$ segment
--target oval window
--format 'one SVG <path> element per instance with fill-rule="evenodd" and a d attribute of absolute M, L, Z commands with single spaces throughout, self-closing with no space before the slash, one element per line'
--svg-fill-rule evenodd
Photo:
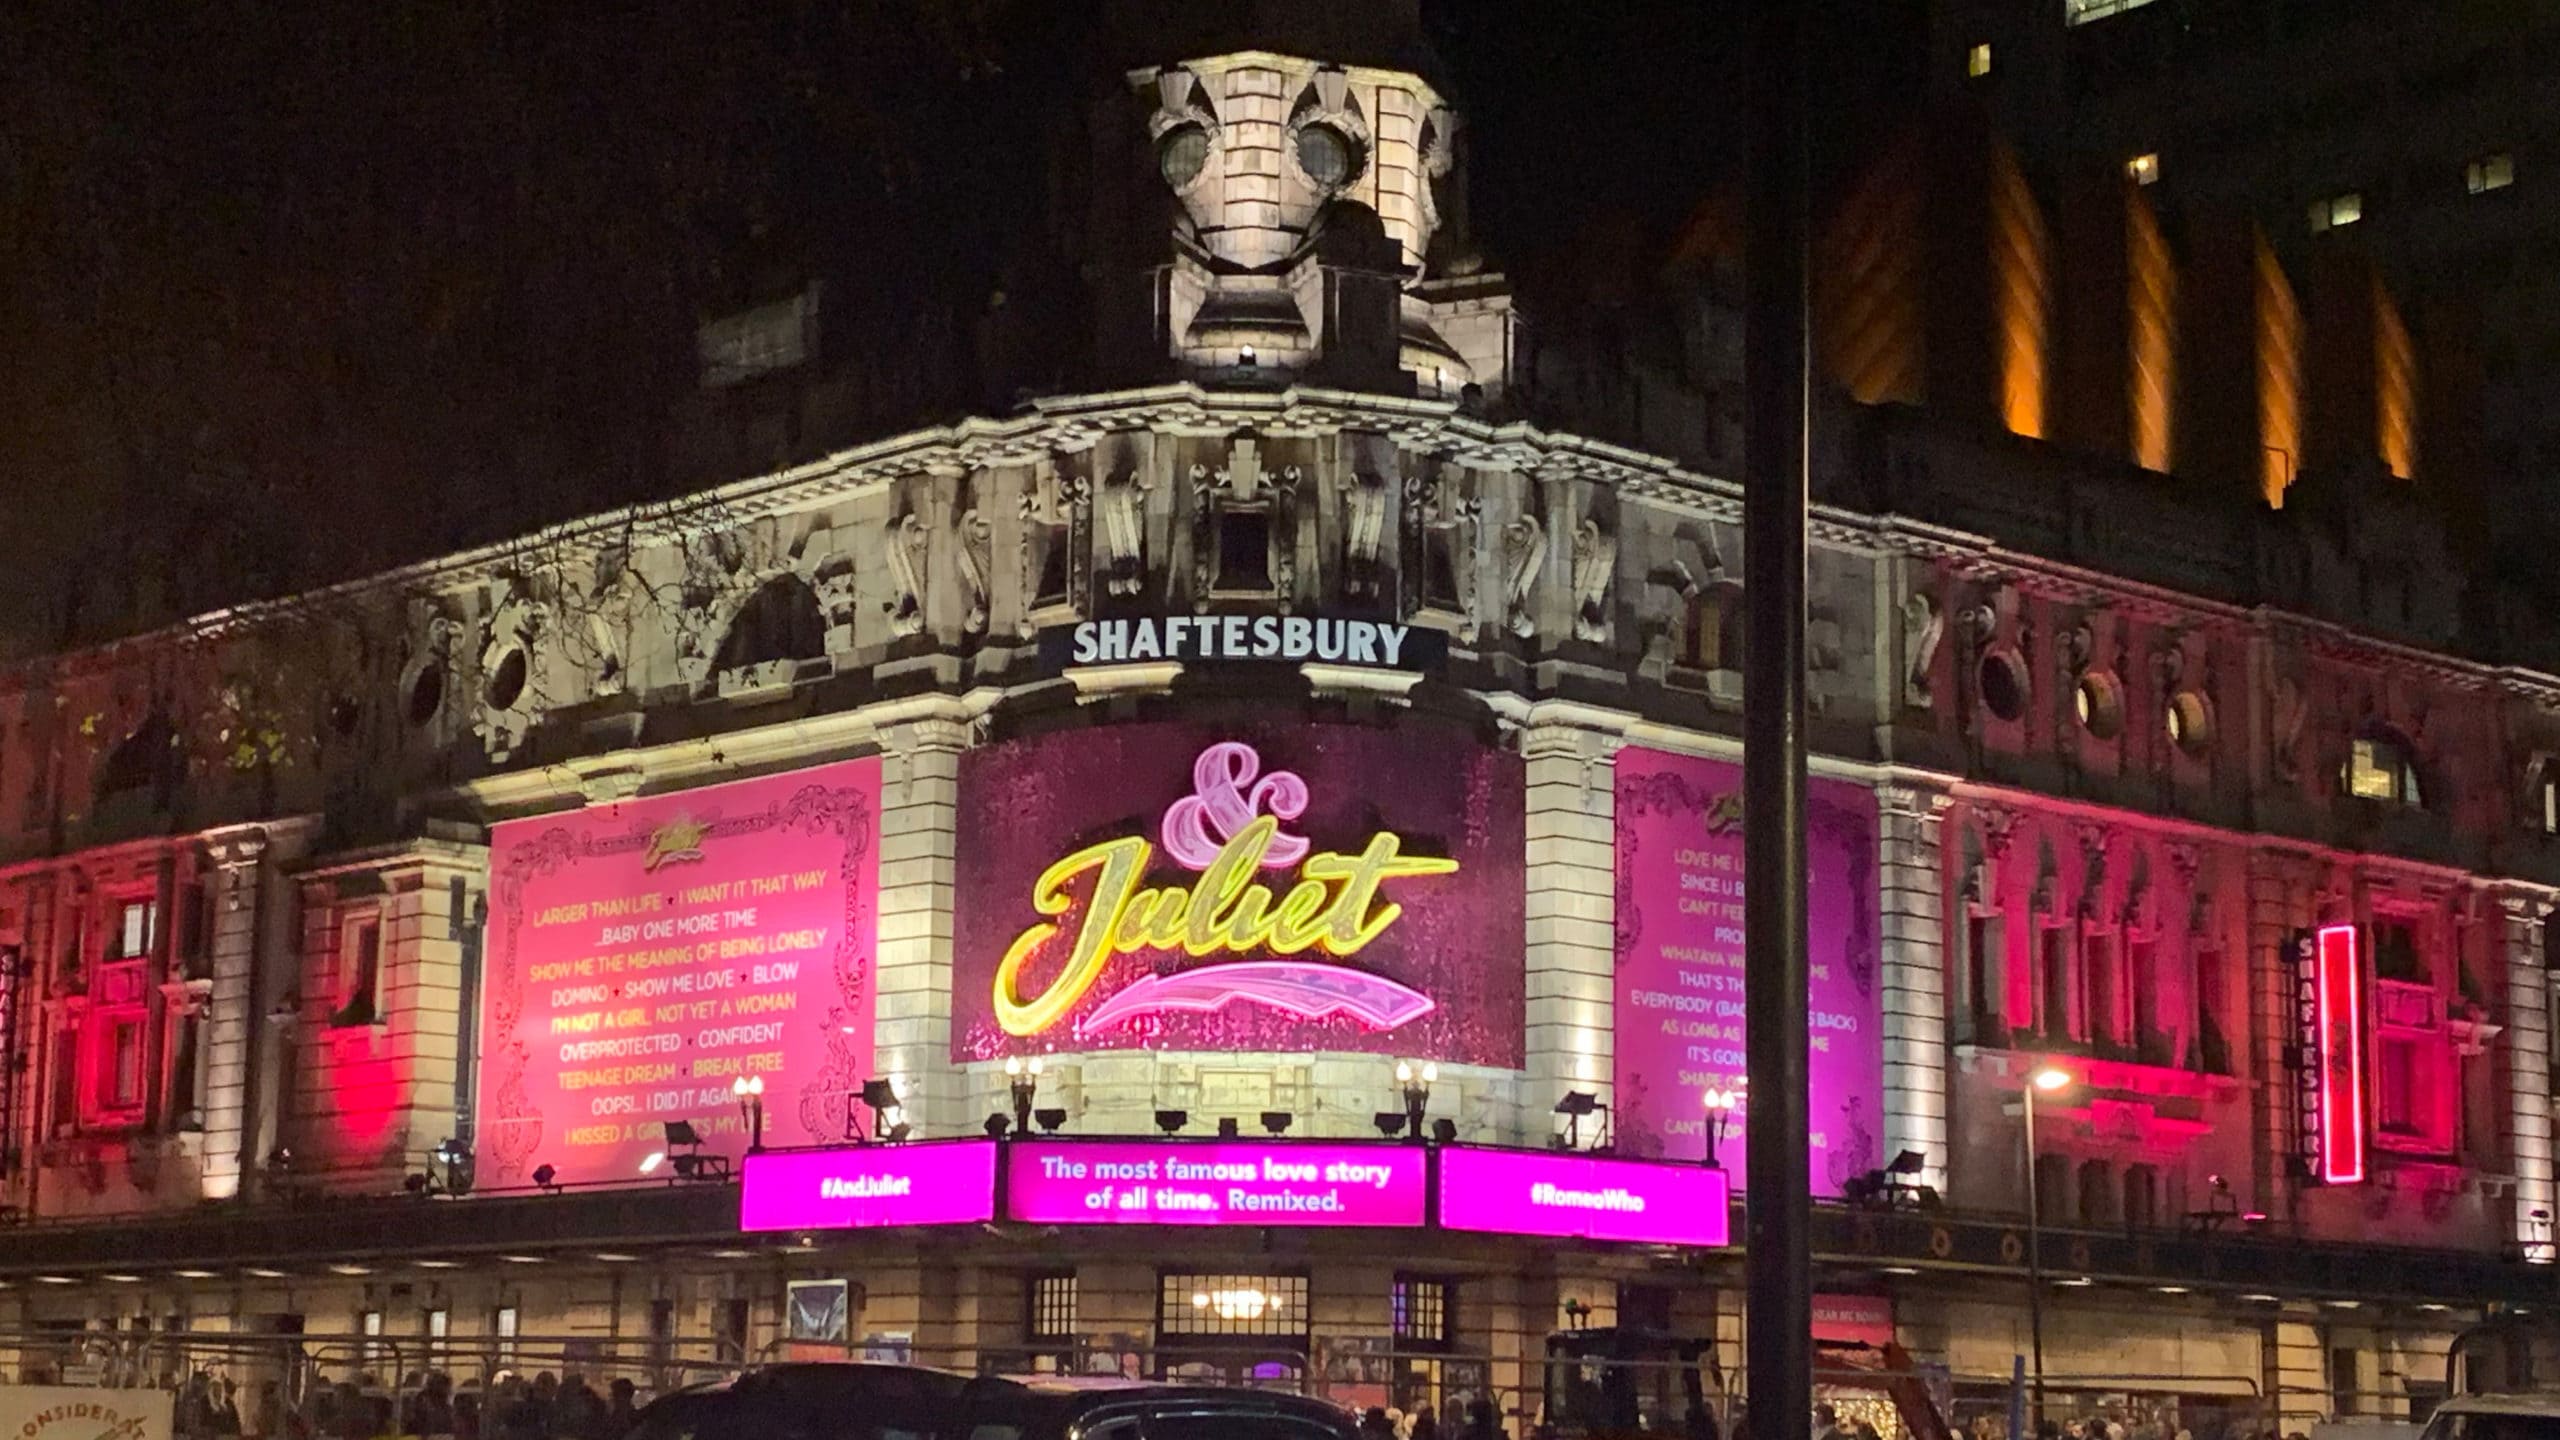
<path fill-rule="evenodd" d="M 1174 126 L 1163 133 L 1157 141 L 1157 156 L 1161 176 L 1170 187 L 1179 190 L 1189 185 L 1203 171 L 1208 155 L 1209 141 L 1206 129 L 1195 121 Z"/>
<path fill-rule="evenodd" d="M 2001 652 L 1984 656 L 1977 675 L 1982 704 L 2000 721 L 2014 723 L 2023 716 L 2027 698 L 2027 684 L 2023 665 L 2013 653 Z"/>
<path fill-rule="evenodd" d="M 1353 167 L 1353 149 L 1351 141 L 1341 130 L 1329 124 L 1313 123 L 1301 127 L 1297 133 L 1296 152 L 1299 165 L 1318 186 L 1326 190 L 1337 189 L 1349 180 Z"/>

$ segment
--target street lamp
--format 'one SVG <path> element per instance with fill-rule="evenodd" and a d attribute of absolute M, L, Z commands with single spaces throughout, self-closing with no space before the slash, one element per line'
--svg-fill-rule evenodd
<path fill-rule="evenodd" d="M 750 1138 L 749 1153 L 759 1153 L 762 1149 L 762 1132 L 764 1124 L 764 1110 L 763 1103 L 764 1081 L 762 1075 L 737 1077 L 732 1086 L 732 1096 L 737 1100 L 743 1119 L 749 1128 Z"/>
<path fill-rule="evenodd" d="M 2045 1401 L 2042 1321 L 2041 1200 L 2037 1174 L 2036 1099 L 2038 1094 L 2055 1095 L 2073 1085 L 2077 1077 L 2056 1065 L 2045 1062 L 2029 1073 L 2022 1095 L 2023 1137 L 2026 1159 L 2024 1167 L 2028 1202 L 2028 1258 L 2030 1274 L 2029 1310 L 2031 1327 L 2033 1426 L 2041 1426 Z"/>
<path fill-rule="evenodd" d="M 1405 1110 L 1407 1127 L 1414 1141 L 1420 1142 L 1424 1135 L 1426 1110 L 1432 1086 L 1437 1080 L 1436 1063 L 1426 1063 L 1417 1070 L 1410 1062 L 1398 1061 L 1395 1071 Z"/>
<path fill-rule="evenodd" d="M 1704 1092 L 1703 1100 L 1706 1116 L 1704 1164 L 1709 1168 L 1722 1169 L 1719 1154 L 1720 1143 L 1735 1111 L 1744 1103 L 1744 1093 L 1739 1087 L 1723 1089 L 1711 1087 Z"/>
<path fill-rule="evenodd" d="M 1028 1134 L 1031 1128 L 1038 1085 L 1043 1069 L 1042 1058 L 1035 1056 L 1026 1061 L 1017 1055 L 1006 1058 L 1004 1069 L 1008 1080 L 1014 1117 L 1013 1128 L 1017 1133 Z"/>

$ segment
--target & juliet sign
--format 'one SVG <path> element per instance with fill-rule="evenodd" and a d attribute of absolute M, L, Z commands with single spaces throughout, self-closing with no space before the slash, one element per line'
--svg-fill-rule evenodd
<path fill-rule="evenodd" d="M 1043 663 L 1053 668 L 1130 663 L 1253 663 L 1298 666 L 1312 663 L 1382 670 L 1424 671 L 1437 668 L 1447 660 L 1447 635 L 1437 630 L 1375 620 L 1265 614 L 1132 617 L 1092 620 L 1042 631 L 1039 642 Z"/>

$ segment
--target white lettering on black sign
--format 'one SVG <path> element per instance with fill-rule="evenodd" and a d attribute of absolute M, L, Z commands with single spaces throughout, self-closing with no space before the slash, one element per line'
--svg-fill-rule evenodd
<path fill-rule="evenodd" d="M 1419 670 L 1446 657 L 1446 637 L 1440 633 L 1382 621 L 1301 616 L 1226 615 L 1116 618 L 1090 621 L 1042 635 L 1043 652 L 1060 664 L 1095 665 L 1154 662 L 1255 662 L 1289 664 L 1319 663 L 1383 669 Z"/>

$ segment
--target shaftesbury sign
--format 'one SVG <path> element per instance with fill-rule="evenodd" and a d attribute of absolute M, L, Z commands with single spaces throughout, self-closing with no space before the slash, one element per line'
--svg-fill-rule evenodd
<path fill-rule="evenodd" d="M 2356 926 L 2339 924 L 2296 934 L 2294 944 L 2297 966 L 2297 1022 L 2301 1050 L 2297 1068 L 2304 1168 L 2310 1178 L 2322 1184 L 2352 1184 L 2365 1180 L 2366 1089 L 2364 1080 L 2363 973 Z"/>
<path fill-rule="evenodd" d="M 1137 617 L 1094 620 L 1041 632 L 1042 661 L 1052 667 L 1155 662 L 1267 663 L 1284 665 L 1329 664 L 1378 669 L 1429 670 L 1446 661 L 1447 639 L 1445 632 L 1390 622 L 1291 615 Z"/>

